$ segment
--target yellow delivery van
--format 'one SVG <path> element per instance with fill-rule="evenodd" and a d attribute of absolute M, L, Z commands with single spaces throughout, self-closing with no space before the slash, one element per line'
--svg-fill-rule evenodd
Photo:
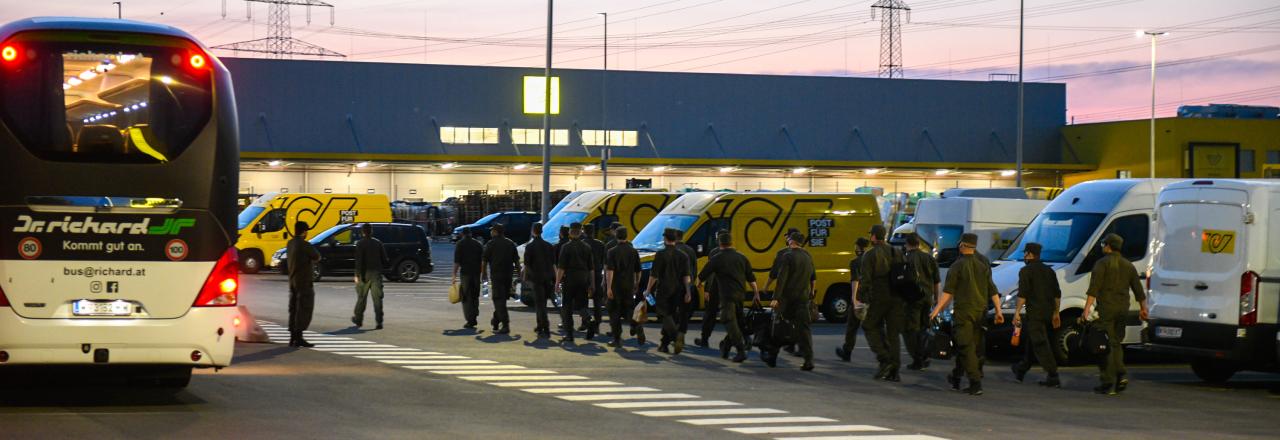
<path fill-rule="evenodd" d="M 619 223 L 632 234 L 641 229 L 659 214 L 666 206 L 685 193 L 622 191 L 590 191 L 582 194 L 574 199 L 545 224 L 543 234 L 543 239 L 553 244 L 558 243 L 560 227 L 577 223 L 594 225 L 597 231 L 602 231 L 606 227 L 615 222 Z"/>
<path fill-rule="evenodd" d="M 778 193 L 756 192 L 737 193 L 707 192 L 685 194 L 669 205 L 634 238 L 634 245 L 641 253 L 643 275 L 646 279 L 654 254 L 663 248 L 662 232 L 668 227 L 684 231 L 686 242 L 698 252 L 700 268 L 706 262 L 708 253 L 717 245 L 715 238 L 716 232 L 723 229 L 730 231 L 734 238 L 735 247 L 748 258 L 756 274 L 760 288 L 764 289 L 775 254 L 786 246 L 785 233 L 789 228 L 798 228 L 807 238 L 806 249 L 812 254 L 817 274 L 815 300 L 826 320 L 843 323 L 851 307 L 851 287 L 848 267 L 853 255 L 854 243 L 857 237 L 866 237 L 871 227 L 881 221 L 875 195 L 847 193 Z M 763 292 L 762 297 L 767 301 L 772 293 Z"/>
<path fill-rule="evenodd" d="M 392 222 L 392 214 L 388 197 L 380 194 L 287 194 L 271 193 L 261 196 L 240 213 L 238 219 L 238 234 L 236 247 L 239 251 L 240 270 L 246 273 L 257 273 L 263 268 L 265 257 L 286 246 L 288 240 L 294 236 L 294 226 L 297 221 L 308 223 L 311 232 L 307 236 L 312 236 L 339 224 L 373 222 Z"/>

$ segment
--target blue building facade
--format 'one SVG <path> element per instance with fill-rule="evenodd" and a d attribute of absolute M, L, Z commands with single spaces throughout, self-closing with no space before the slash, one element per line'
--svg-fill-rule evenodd
<path fill-rule="evenodd" d="M 623 164 L 672 163 L 743 165 L 864 166 L 987 168 L 1009 165 L 1015 162 L 1017 83 L 830 77 L 642 72 L 585 70 L 554 70 L 553 75 L 560 78 L 560 113 L 552 117 L 552 128 L 569 130 L 568 145 L 552 148 L 555 162 L 585 162 L 599 158 L 599 147 L 583 147 L 582 130 L 634 130 L 636 146 L 613 149 L 613 160 Z M 406 64 L 222 58 L 234 77 L 243 152 L 245 158 L 356 159 L 411 161 L 468 161 L 505 163 L 537 161 L 541 149 L 513 144 L 513 130 L 542 128 L 541 116 L 523 113 L 524 76 L 541 76 L 541 69 Z M 1064 165 L 1060 130 L 1065 123 L 1066 101 L 1064 84 L 1030 83 L 1025 86 L 1025 160 L 1029 168 L 1061 169 Z M 443 143 L 440 131 L 446 127 L 497 128 L 499 135 L 494 144 Z"/>

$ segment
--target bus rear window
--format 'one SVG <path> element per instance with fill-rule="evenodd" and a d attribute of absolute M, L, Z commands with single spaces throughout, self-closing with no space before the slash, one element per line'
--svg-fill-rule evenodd
<path fill-rule="evenodd" d="M 45 160 L 81 162 L 132 163 L 162 163 L 175 159 L 208 123 L 212 107 L 210 61 L 202 52 L 191 47 L 173 46 L 101 46 L 62 42 L 43 42 L 35 38 L 26 41 L 6 42 L 20 53 L 0 67 L 0 117 L 27 150 Z"/>

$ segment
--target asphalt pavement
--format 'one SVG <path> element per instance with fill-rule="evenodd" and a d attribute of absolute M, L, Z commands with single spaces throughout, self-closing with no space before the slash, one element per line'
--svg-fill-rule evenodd
<path fill-rule="evenodd" d="M 243 276 L 241 300 L 273 338 L 273 343 L 238 343 L 234 366 L 219 371 L 199 370 L 188 388 L 176 394 L 77 384 L 74 376 L 58 386 L 44 385 L 0 389 L 0 438 L 90 437 L 105 438 L 620 438 L 866 438 L 874 440 L 1012 438 L 1275 438 L 1280 422 L 1268 417 L 1280 410 L 1280 376 L 1242 372 L 1224 387 L 1201 383 L 1183 363 L 1129 352 L 1131 388 L 1118 398 L 1095 395 L 1096 367 L 1065 367 L 1061 391 L 1035 386 L 1043 373 L 1034 369 L 1024 384 L 1014 382 L 1006 361 L 993 360 L 986 366 L 985 395 L 976 397 L 949 391 L 944 378 L 951 362 L 936 361 L 924 372 L 903 371 L 901 384 L 873 381 L 876 362 L 861 337 L 852 362 L 838 361 L 832 350 L 842 342 L 844 325 L 815 325 L 816 371 L 801 372 L 799 359 L 783 354 L 777 369 L 763 365 L 755 351 L 743 365 L 720 359 L 718 351 L 691 346 L 679 356 L 658 353 L 653 343 L 638 349 L 632 339 L 621 349 L 609 348 L 605 337 L 570 345 L 535 338 L 533 310 L 512 302 L 512 334 L 496 335 L 483 325 L 479 331 L 463 331 L 461 307 L 447 302 L 450 244 L 436 245 L 436 272 L 415 283 L 386 283 L 386 329 L 373 331 L 373 311 L 366 311 L 365 329 L 352 328 L 354 285 L 348 277 L 329 277 L 317 285 L 316 313 L 309 338 L 320 346 L 311 350 L 286 347 L 287 283 L 280 274 Z M 493 307 L 486 298 L 481 307 L 481 324 L 486 324 Z M 657 339 L 658 326 L 648 325 L 650 340 Z"/>

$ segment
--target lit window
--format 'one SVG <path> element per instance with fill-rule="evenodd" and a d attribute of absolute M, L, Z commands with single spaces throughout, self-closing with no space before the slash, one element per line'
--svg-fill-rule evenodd
<path fill-rule="evenodd" d="M 523 101 L 525 114 L 541 114 L 545 113 L 546 107 L 546 77 L 542 76 L 527 76 L 523 78 L 524 84 L 524 97 Z M 557 115 L 560 113 L 560 77 L 551 77 L 551 115 Z"/>
<path fill-rule="evenodd" d="M 543 141 L 543 129 L 529 129 L 513 128 L 511 131 L 513 144 L 518 145 L 542 145 Z M 569 130 L 565 129 L 552 129 L 551 142 L 553 146 L 569 146 Z"/>
<path fill-rule="evenodd" d="M 604 146 L 607 137 L 609 146 L 624 147 L 635 147 L 637 144 L 637 131 L 629 131 L 611 130 L 607 131 L 601 130 L 582 130 L 582 139 L 583 145 L 590 146 Z"/>
<path fill-rule="evenodd" d="M 441 127 L 440 132 L 440 138 L 442 143 L 453 144 L 498 144 L 499 128 L 467 127 Z"/>

